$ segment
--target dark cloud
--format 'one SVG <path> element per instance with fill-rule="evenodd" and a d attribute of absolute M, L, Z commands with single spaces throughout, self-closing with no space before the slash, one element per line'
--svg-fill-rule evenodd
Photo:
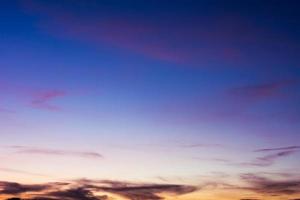
<path fill-rule="evenodd" d="M 163 198 L 159 196 L 159 193 L 165 192 L 170 193 L 177 195 L 179 195 L 193 192 L 197 189 L 195 187 L 179 185 L 143 185 L 139 186 L 135 186 L 107 187 L 99 188 L 104 190 L 105 191 L 114 193 L 129 198 L 133 200 L 143 199 L 144 200 L 156 200 L 163 199 Z"/>
<path fill-rule="evenodd" d="M 175 195 L 180 195 L 184 194 L 191 193 L 197 190 L 197 187 L 191 186 L 171 184 L 147 184 L 141 183 L 139 184 L 135 183 L 105 180 L 95 182 L 88 180 L 81 180 L 78 182 L 88 184 L 90 188 L 99 191 L 103 191 L 116 194 L 134 200 L 157 200 L 164 199 L 160 195 L 160 193 L 169 193 Z"/>
<path fill-rule="evenodd" d="M 48 155 L 65 156 L 72 156 L 85 158 L 100 159 L 104 157 L 99 153 L 97 152 L 83 151 L 74 151 L 64 150 L 54 149 L 40 148 L 21 146 L 9 146 L 9 148 L 15 149 L 18 151 L 15 153 L 36 154 Z"/>
<path fill-rule="evenodd" d="M 268 148 L 256 149 L 255 152 L 265 152 L 274 151 L 278 151 L 293 150 L 300 150 L 300 146 L 288 146 L 286 147 L 282 147 Z"/>
<path fill-rule="evenodd" d="M 8 194 L 15 195 L 28 192 L 36 192 L 45 190 L 49 188 L 49 186 L 47 185 L 23 185 L 18 183 L 12 182 L 0 182 L 0 194 Z"/>
<path fill-rule="evenodd" d="M 98 197 L 94 196 L 92 192 L 84 188 L 78 187 L 80 188 L 68 189 L 69 190 L 51 192 L 45 195 L 52 197 L 54 197 L 58 199 L 64 199 L 81 200 L 101 200 L 108 199 L 104 196 L 105 197 Z"/>
<path fill-rule="evenodd" d="M 298 179 L 277 180 L 273 180 L 265 177 L 254 175 L 256 174 L 247 173 L 249 174 L 245 174 L 241 175 L 241 179 L 247 182 L 250 186 L 246 188 L 245 189 L 253 191 L 257 193 L 265 194 L 270 195 L 289 195 L 296 194 L 300 193 L 300 180 Z"/>
<path fill-rule="evenodd" d="M 244 198 L 242 199 L 239 200 L 259 200 L 261 199 L 253 198 Z"/>
<path fill-rule="evenodd" d="M 168 184 L 154 184 L 134 183 L 117 181 L 105 180 L 99 180 L 95 181 L 93 180 L 84 179 L 80 180 L 76 180 L 69 183 L 62 183 L 58 182 L 54 183 L 48 183 L 40 185 L 24 185 L 17 183 L 5 182 L 1 182 L 1 190 L 0 194 L 11 195 L 21 195 L 25 193 L 30 196 L 29 199 L 24 200 L 58 200 L 62 199 L 69 200 L 106 200 L 110 197 L 106 194 L 113 194 L 117 195 L 134 200 L 159 200 L 164 199 L 161 195 L 161 193 L 168 193 L 176 196 L 184 194 L 191 193 L 197 190 L 197 187 L 184 185 Z M 105 194 L 98 196 L 94 194 L 104 192 Z"/>

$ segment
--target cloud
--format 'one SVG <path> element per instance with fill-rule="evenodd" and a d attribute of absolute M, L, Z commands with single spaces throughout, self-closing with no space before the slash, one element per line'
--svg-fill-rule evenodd
<path fill-rule="evenodd" d="M 39 109 L 51 111 L 59 111 L 63 109 L 61 107 L 54 104 L 53 101 L 58 100 L 56 99 L 62 98 L 68 95 L 69 94 L 65 90 L 59 89 L 29 87 L 21 85 L 15 85 L 12 83 L 6 83 L 2 90 L 4 91 L 1 91 L 5 94 L 4 96 L 16 98 L 16 101 L 20 103 L 29 107 Z M 0 105 L 0 114 L 1 112 L 10 113 L 16 113 L 16 112 L 14 108 L 4 107 Z"/>
<path fill-rule="evenodd" d="M 30 103 L 32 107 L 37 108 L 44 109 L 52 111 L 58 111 L 62 109 L 58 106 L 51 104 L 50 102 L 55 99 L 66 96 L 67 93 L 65 91 L 57 90 L 47 90 L 43 91 L 35 91 L 32 95 L 32 99 Z"/>
<path fill-rule="evenodd" d="M 261 199 L 253 198 L 244 198 L 242 199 L 239 200 L 259 200 Z"/>
<path fill-rule="evenodd" d="M 89 185 L 90 188 L 111 193 L 117 194 L 130 199 L 135 199 L 140 200 L 138 199 L 149 200 L 157 200 L 164 199 L 158 194 L 163 193 L 167 193 L 175 195 L 181 195 L 194 192 L 199 188 L 192 186 L 173 184 L 154 184 L 140 183 L 136 183 L 117 181 L 106 180 L 96 181 L 83 179 L 78 181 L 79 183 Z"/>
<path fill-rule="evenodd" d="M 273 164 L 277 159 L 291 155 L 296 153 L 300 150 L 300 146 L 286 146 L 288 147 L 283 147 L 267 148 L 257 149 L 253 151 L 258 153 L 263 152 L 261 153 L 270 152 L 275 152 L 265 155 L 266 156 L 257 157 L 254 161 L 246 163 L 242 163 L 243 165 L 262 166 L 269 166 Z"/>
<path fill-rule="evenodd" d="M 267 167 L 273 165 L 278 159 L 283 158 L 289 156 L 298 152 L 298 147 L 296 146 L 292 146 L 288 147 L 279 148 L 267 149 L 260 149 L 253 151 L 259 153 L 260 152 L 265 153 L 263 152 L 278 151 L 274 153 L 271 153 L 261 156 L 256 157 L 254 160 L 246 162 L 241 162 L 227 159 L 219 158 L 211 158 L 207 159 L 195 158 L 197 159 L 206 160 L 225 164 L 233 166 L 241 166 L 246 167 L 244 166 L 253 167 Z M 281 173 L 286 176 L 289 173 Z M 279 175 L 278 173 L 275 174 Z"/>
<path fill-rule="evenodd" d="M 284 150 L 291 151 L 300 150 L 300 146 L 290 146 L 286 147 L 282 147 L 268 148 L 256 149 L 255 152 L 262 152 L 277 151 L 286 151 Z"/>
<path fill-rule="evenodd" d="M 70 156 L 86 158 L 97 159 L 102 159 L 103 157 L 100 153 L 96 152 L 88 151 L 78 151 L 60 150 L 56 149 L 38 148 L 22 146 L 9 146 L 9 148 L 18 150 L 16 152 L 16 153 L 31 154 L 51 155 L 58 156 Z"/>
<path fill-rule="evenodd" d="M 289 195 L 296 194 L 300 193 L 300 180 L 296 179 L 294 180 L 274 180 L 260 176 L 258 176 L 254 174 L 249 173 L 247 174 L 243 174 L 241 175 L 241 179 L 243 180 L 251 186 L 245 188 L 245 189 L 253 191 L 257 193 L 265 194 L 270 195 Z"/>
<path fill-rule="evenodd" d="M 276 153 L 270 154 L 264 156 L 258 157 L 253 161 L 251 162 L 240 163 L 241 165 L 256 166 L 263 167 L 267 166 L 271 166 L 276 160 L 282 157 L 286 157 L 292 154 L 296 153 L 297 152 L 292 150 L 288 150 L 286 151 L 281 151 Z"/>
<path fill-rule="evenodd" d="M 274 42 L 265 39 L 267 34 L 268 39 L 273 38 L 277 41 L 278 35 L 269 30 L 261 30 L 261 27 L 251 23 L 240 15 L 232 17 L 226 15 L 217 17 L 208 17 L 206 22 L 200 15 L 191 15 L 191 17 L 182 16 L 177 12 L 182 5 L 178 4 L 175 13 L 168 5 L 168 18 L 164 14 L 157 21 L 157 16 L 153 17 L 151 13 L 140 15 L 140 12 L 132 12 L 128 15 L 121 12 L 115 13 L 112 7 L 105 9 L 107 5 L 93 2 L 86 3 L 78 2 L 54 4 L 50 2 L 30 1 L 23 1 L 23 8 L 29 13 L 38 16 L 41 22 L 40 28 L 47 32 L 59 37 L 66 38 L 99 46 L 106 46 L 114 47 L 155 59 L 178 63 L 193 64 L 193 66 L 213 66 L 207 64 L 220 61 L 227 63 L 239 63 L 245 56 L 248 62 L 252 60 L 246 57 L 250 51 L 243 50 L 241 46 L 257 46 L 269 49 L 274 46 Z M 280 38 L 288 44 L 293 44 L 289 38 Z M 206 12 L 204 7 L 197 8 Z M 156 15 L 160 15 L 162 13 L 155 11 Z"/>
<path fill-rule="evenodd" d="M 105 196 L 99 197 L 101 196 L 96 197 L 92 192 L 84 188 L 78 187 L 80 188 L 69 189 L 62 191 L 57 191 L 51 192 L 46 194 L 46 196 L 50 196 L 53 200 L 53 197 L 57 199 L 64 199 L 81 200 L 104 200 L 108 198 Z"/>
<path fill-rule="evenodd" d="M 12 182 L 0 182 L 0 194 L 18 195 L 19 194 L 29 192 L 37 192 L 42 191 L 48 189 L 48 186 L 46 185 L 23 185 L 18 183 Z"/>
<path fill-rule="evenodd" d="M 169 185 L 156 184 L 152 185 L 143 185 L 129 186 L 109 187 L 104 187 L 100 188 L 105 191 L 115 193 L 130 199 L 138 199 L 151 200 L 155 200 L 164 199 L 158 195 L 160 194 L 158 193 L 169 193 L 173 194 L 178 195 L 194 192 L 196 189 L 195 187 L 178 185 Z"/>
<path fill-rule="evenodd" d="M 279 96 L 279 95 L 283 94 L 285 88 L 293 86 L 299 84 L 299 80 L 279 80 L 281 81 L 276 81 L 274 82 L 261 84 L 244 86 L 231 89 L 230 93 L 237 96 L 241 96 L 250 98 L 255 99 L 262 99 Z"/>
<path fill-rule="evenodd" d="M 39 15 L 44 23 L 40 27 L 44 30 L 49 32 L 57 36 L 65 38 L 69 38 L 99 46 L 103 46 L 107 45 L 111 47 L 115 47 L 121 49 L 155 59 L 173 62 L 182 62 L 189 59 L 191 50 L 188 51 L 184 41 L 179 43 L 174 38 L 179 34 L 182 40 L 187 37 L 180 31 L 176 27 L 170 26 L 166 29 L 165 25 L 160 25 L 154 22 L 135 17 L 133 18 L 126 16 L 102 17 L 100 15 L 102 8 L 101 4 L 85 4 L 85 6 L 94 6 L 85 17 L 81 17 L 78 13 L 74 12 L 74 8 L 82 6 L 80 3 L 72 3 L 72 6 L 66 5 L 59 7 L 51 3 L 43 3 L 35 1 L 24 1 L 23 6 L 28 13 Z M 164 36 L 167 30 L 168 38 Z M 94 14 L 95 8 L 99 10 Z"/>
<path fill-rule="evenodd" d="M 224 145 L 220 144 L 213 144 L 197 143 L 193 143 L 189 144 L 183 144 L 179 145 L 179 147 L 186 148 L 225 148 Z"/>
<path fill-rule="evenodd" d="M 6 182 L 1 182 L 0 187 L 1 191 L 0 194 L 11 195 L 21 195 L 26 193 L 27 199 L 25 200 L 57 200 L 61 199 L 76 200 L 105 200 L 110 199 L 108 194 L 121 196 L 127 198 L 134 200 L 160 200 L 165 199 L 159 194 L 164 193 L 174 194 L 172 195 L 176 196 L 193 192 L 197 190 L 197 188 L 193 186 L 182 185 L 172 184 L 155 184 L 135 183 L 115 181 L 105 180 L 89 180 L 86 179 L 82 180 L 76 180 L 72 182 L 68 183 L 48 183 L 40 185 L 23 185 L 18 183 Z"/>

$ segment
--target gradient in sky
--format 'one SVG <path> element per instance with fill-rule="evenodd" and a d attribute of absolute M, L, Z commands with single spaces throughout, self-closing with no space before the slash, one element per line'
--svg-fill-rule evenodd
<path fill-rule="evenodd" d="M 1 0 L 0 5 L 0 92 L 0 199 L 16 198 L 31 200 L 196 200 L 300 200 L 300 101 L 300 2 L 296 0 L 247 0 L 241 1 L 155 0 Z"/>

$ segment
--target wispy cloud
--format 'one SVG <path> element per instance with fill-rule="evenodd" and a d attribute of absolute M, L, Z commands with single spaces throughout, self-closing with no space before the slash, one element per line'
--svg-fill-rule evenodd
<path fill-rule="evenodd" d="M 96 152 L 88 151 L 77 151 L 63 150 L 57 149 L 39 148 L 23 146 L 9 146 L 9 148 L 17 150 L 16 153 L 31 154 L 51 155 L 56 156 L 71 156 L 85 158 L 98 159 L 102 159 L 103 157 L 100 153 Z"/>
<path fill-rule="evenodd" d="M 93 3 L 82 5 L 82 2 L 71 3 L 72 7 L 63 3 L 55 4 L 50 2 L 28 1 L 23 1 L 23 6 L 27 12 L 35 15 L 39 15 L 40 19 L 43 23 L 40 26 L 42 29 L 60 37 L 73 39 L 99 46 L 107 45 L 115 47 L 156 59 L 178 63 L 193 64 L 193 66 L 214 66 L 209 64 L 220 60 L 226 63 L 239 63 L 244 60 L 251 62 L 251 60 L 247 55 L 250 53 L 240 46 L 254 46 L 254 43 L 262 49 L 262 43 L 268 50 L 274 47 L 274 41 L 266 40 L 266 36 L 270 38 L 278 39 L 278 35 L 269 30 L 262 30 L 254 24 L 245 23 L 244 19 L 240 15 L 233 18 L 229 16 L 224 16 L 216 18 L 212 18 L 208 17 L 209 26 L 204 23 L 198 23 L 204 20 L 197 15 L 182 21 L 183 18 L 177 20 L 181 14 L 167 11 L 171 15 L 167 18 L 163 17 L 163 20 L 154 20 L 143 15 L 133 12 L 130 16 L 117 14 L 112 11 L 113 17 L 104 16 L 98 13 L 106 13 L 112 10 L 102 11 L 101 3 L 97 4 Z M 90 8 L 84 18 L 75 10 L 79 8 Z M 293 45 L 289 38 L 280 38 L 288 44 L 286 47 Z"/>
<path fill-rule="evenodd" d="M 52 111 L 57 111 L 61 110 L 61 107 L 51 104 L 51 101 L 56 99 L 62 97 L 66 96 L 68 94 L 64 91 L 60 90 L 46 90 L 44 91 L 37 91 L 32 94 L 32 99 L 30 103 L 32 107 L 49 110 Z"/>
<path fill-rule="evenodd" d="M 255 152 L 263 152 L 278 151 L 293 151 L 300 150 L 300 146 L 296 146 L 298 145 L 294 146 L 280 147 L 268 148 L 256 149 Z"/>
<path fill-rule="evenodd" d="M 254 150 L 254 152 L 261 153 L 269 153 L 269 154 L 262 156 L 258 157 L 254 160 L 250 162 L 246 162 L 240 164 L 244 165 L 255 166 L 259 166 L 263 167 L 266 166 L 270 166 L 274 164 L 278 159 L 289 156 L 296 153 L 300 150 L 300 146 L 287 146 L 289 147 L 284 147 L 266 148 L 258 149 Z"/>
<path fill-rule="evenodd" d="M 239 165 L 252 166 L 257 166 L 264 167 L 273 165 L 279 158 L 286 157 L 295 153 L 297 152 L 292 150 L 288 150 L 286 151 L 282 151 L 275 153 L 269 154 L 264 156 L 258 157 L 254 160 L 250 162 L 239 163 L 241 164 Z"/>
<path fill-rule="evenodd" d="M 214 144 L 198 143 L 191 143 L 189 144 L 179 144 L 178 146 L 182 148 L 225 148 L 225 146 L 221 144 Z"/>
<path fill-rule="evenodd" d="M 59 106 L 54 103 L 54 101 L 60 98 L 66 97 L 68 94 L 68 92 L 62 89 L 44 88 L 39 88 L 19 85 L 15 85 L 12 83 L 6 83 L 3 87 L 2 91 L 4 94 L 4 96 L 11 97 L 15 98 L 18 103 L 25 106 L 38 109 L 52 111 L 59 111 L 63 108 Z M 11 108 L 0 105 L 0 113 L 2 112 L 9 113 L 13 113 L 18 112 L 13 108 Z"/>
<path fill-rule="evenodd" d="M 229 92 L 234 95 L 239 96 L 255 99 L 262 99 L 266 98 L 277 97 L 283 94 L 284 94 L 284 90 L 285 88 L 294 86 L 300 84 L 299 80 L 278 80 L 280 81 L 276 81 L 267 83 L 258 84 L 254 85 L 250 85 L 234 88 Z"/>
<path fill-rule="evenodd" d="M 277 162 L 280 159 L 297 153 L 300 149 L 298 146 L 290 146 L 288 147 L 273 148 L 259 149 L 253 151 L 256 153 L 265 153 L 265 155 L 260 156 L 256 156 L 256 158 L 250 161 L 247 161 L 243 162 L 222 158 L 211 158 L 207 159 L 195 158 L 198 159 L 216 162 L 225 164 L 233 166 L 255 167 L 266 167 L 271 166 Z"/>

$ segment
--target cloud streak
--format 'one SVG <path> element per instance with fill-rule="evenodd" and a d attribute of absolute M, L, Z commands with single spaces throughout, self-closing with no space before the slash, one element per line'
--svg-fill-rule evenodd
<path fill-rule="evenodd" d="M 255 150 L 254 152 L 264 152 L 279 151 L 295 151 L 300 150 L 300 146 L 288 146 L 286 147 L 282 147 L 268 148 L 264 148 Z"/>
<path fill-rule="evenodd" d="M 258 157 L 254 160 L 250 162 L 249 162 L 240 163 L 240 165 L 248 166 L 252 166 L 265 167 L 273 165 L 277 160 L 281 158 L 286 157 L 295 153 L 296 153 L 296 151 L 290 150 L 286 151 L 282 151 L 275 153 L 269 154 L 264 156 Z"/>
<path fill-rule="evenodd" d="M 280 159 L 297 153 L 300 149 L 298 146 L 288 146 L 290 147 L 270 148 L 266 148 L 254 150 L 255 153 L 268 153 L 265 155 L 261 156 L 257 156 L 254 160 L 246 162 L 232 161 L 234 160 L 225 159 L 221 158 L 205 159 L 206 160 L 217 162 L 234 166 L 261 167 L 267 167 L 271 166 L 277 162 Z"/>
<path fill-rule="evenodd" d="M 69 156 L 85 158 L 96 159 L 101 159 L 103 158 L 102 154 L 98 153 L 99 152 L 85 151 L 76 151 L 64 150 L 54 149 L 40 148 L 21 146 L 9 146 L 9 148 L 17 150 L 16 153 L 25 154 L 37 154 L 44 155 L 63 156 Z"/>
<path fill-rule="evenodd" d="M 264 167 L 273 165 L 278 159 L 289 156 L 296 153 L 300 150 L 300 146 L 290 146 L 286 147 L 282 147 L 270 148 L 265 148 L 254 150 L 254 152 L 263 153 L 270 153 L 264 156 L 258 157 L 253 161 L 251 162 L 240 163 L 242 164 L 240 165 L 256 166 Z"/>

